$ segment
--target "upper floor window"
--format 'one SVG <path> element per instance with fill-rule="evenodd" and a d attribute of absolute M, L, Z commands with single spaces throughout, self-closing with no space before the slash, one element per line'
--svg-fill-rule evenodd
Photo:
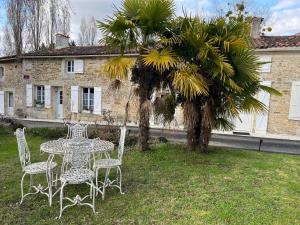
<path fill-rule="evenodd" d="M 94 110 L 94 88 L 82 88 L 82 106 L 83 110 L 92 111 Z"/>
<path fill-rule="evenodd" d="M 76 60 L 71 59 L 73 60 L 66 60 L 65 63 L 65 69 L 66 73 L 80 74 L 84 73 L 84 61 L 80 59 L 74 59 Z"/>
<path fill-rule="evenodd" d="M 4 67 L 1 67 L 0 65 L 0 79 L 4 77 Z"/>
<path fill-rule="evenodd" d="M 35 95 L 36 106 L 39 105 L 37 106 L 41 106 L 45 104 L 45 90 L 44 86 L 36 86 Z"/>
<path fill-rule="evenodd" d="M 74 73 L 74 60 L 70 60 L 66 61 L 66 69 L 67 73 Z"/>

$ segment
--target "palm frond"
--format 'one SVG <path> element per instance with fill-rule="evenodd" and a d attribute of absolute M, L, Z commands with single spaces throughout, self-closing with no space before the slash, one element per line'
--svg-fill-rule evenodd
<path fill-rule="evenodd" d="M 191 65 L 186 65 L 181 68 L 175 72 L 173 80 L 173 86 L 188 99 L 191 99 L 201 94 L 204 95 L 208 95 L 208 85 L 206 81 L 204 79 L 197 71 L 197 66 Z"/>
<path fill-rule="evenodd" d="M 282 94 L 282 93 L 275 89 L 271 87 L 263 85 L 259 85 L 259 88 L 264 91 L 272 95 L 281 96 Z"/>
<path fill-rule="evenodd" d="M 114 58 L 112 58 L 107 61 L 103 66 L 102 71 L 104 74 L 105 75 L 111 79 L 117 79 L 121 80 L 123 79 L 127 79 L 129 70 L 131 69 L 135 62 L 135 60 L 131 58 L 122 56 Z"/>
<path fill-rule="evenodd" d="M 175 5 L 173 0 L 147 0 L 141 7 L 141 9 L 139 15 L 139 21 L 140 27 L 142 31 L 145 36 L 156 34 L 159 32 L 163 31 L 165 29 L 165 25 L 168 24 L 175 14 Z"/>
<path fill-rule="evenodd" d="M 149 50 L 143 57 L 144 64 L 147 66 L 151 66 L 155 68 L 156 70 L 160 71 L 169 70 L 170 68 L 175 66 L 177 62 L 176 57 L 175 59 L 176 55 L 169 49 L 167 48 L 160 51 L 160 52 L 157 50 Z"/>
<path fill-rule="evenodd" d="M 240 111 L 248 113 L 265 113 L 267 110 L 266 106 L 262 102 L 251 96 L 246 96 L 242 103 L 240 107 Z"/>
<path fill-rule="evenodd" d="M 230 131 L 234 129 L 234 125 L 231 121 L 230 119 L 224 118 L 216 118 L 214 121 L 213 128 L 217 130 L 228 131 Z"/>

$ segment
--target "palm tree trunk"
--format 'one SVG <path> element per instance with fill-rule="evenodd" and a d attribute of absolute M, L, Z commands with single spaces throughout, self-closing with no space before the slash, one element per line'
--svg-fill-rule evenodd
<path fill-rule="evenodd" d="M 201 116 L 200 118 L 197 102 L 193 100 L 194 101 L 187 101 L 184 106 L 184 117 L 185 123 L 187 127 L 187 146 L 188 150 L 193 151 L 194 151 L 198 148 L 199 144 L 199 140 L 201 128 Z"/>
<path fill-rule="evenodd" d="M 201 127 L 201 133 L 199 139 L 199 151 L 203 153 L 208 153 L 208 147 L 212 132 L 212 129 L 210 125 L 205 124 L 205 122 L 202 122 Z"/>
<path fill-rule="evenodd" d="M 149 142 L 148 144 L 149 138 L 149 123 L 150 113 L 148 103 L 148 92 L 146 88 L 142 87 L 139 90 L 139 147 L 141 151 L 145 151 L 149 150 Z"/>

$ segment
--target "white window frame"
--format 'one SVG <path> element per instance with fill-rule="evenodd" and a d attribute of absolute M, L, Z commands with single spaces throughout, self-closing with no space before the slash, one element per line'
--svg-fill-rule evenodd
<path fill-rule="evenodd" d="M 2 74 L 1 76 L 1 71 L 0 74 L 0 80 L 4 78 L 5 74 L 5 71 L 4 66 L 0 66 L 0 71 L 2 70 Z"/>
<path fill-rule="evenodd" d="M 94 110 L 95 103 L 94 98 L 95 91 L 94 87 L 82 87 L 82 99 L 81 103 L 82 107 L 82 112 L 93 112 Z M 87 94 L 87 108 L 85 104 L 84 106 L 84 98 L 85 100 L 84 94 Z M 88 93 L 84 93 L 85 88 L 86 89 L 88 90 Z M 93 88 L 93 92 L 92 94 L 91 91 Z M 91 99 L 91 93 L 93 96 Z"/>
<path fill-rule="evenodd" d="M 64 61 L 67 63 L 65 65 L 66 69 L 66 73 L 72 74 L 75 73 L 75 62 L 72 58 L 72 60 L 68 60 Z M 69 64 L 70 62 L 70 66 Z"/>
<path fill-rule="evenodd" d="M 36 85 L 35 88 L 35 104 L 39 103 L 43 105 L 45 108 L 45 86 L 43 85 Z M 40 91 L 39 89 L 40 87 Z"/>

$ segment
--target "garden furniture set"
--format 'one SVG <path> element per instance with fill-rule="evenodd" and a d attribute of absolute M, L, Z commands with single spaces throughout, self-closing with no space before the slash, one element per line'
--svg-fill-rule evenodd
<path fill-rule="evenodd" d="M 88 139 L 87 125 L 77 123 L 73 125 L 68 124 L 68 129 L 67 138 L 61 138 L 57 140 L 52 140 L 41 144 L 40 148 L 40 152 L 49 154 L 48 161 L 31 163 L 30 157 L 30 153 L 25 136 L 25 128 L 16 130 L 15 135 L 16 135 L 20 161 L 23 173 L 21 181 L 21 204 L 26 196 L 40 193 L 46 195 L 49 201 L 49 205 L 52 206 L 52 202 L 55 195 L 59 193 L 60 210 L 58 218 L 61 218 L 63 211 L 67 208 L 76 205 L 85 205 L 91 207 L 95 214 L 95 199 L 100 193 L 104 201 L 106 188 L 111 187 L 117 187 L 122 195 L 122 175 L 121 168 L 125 141 L 126 127 L 120 127 L 120 136 L 118 148 L 118 155 L 117 159 L 111 158 L 110 154 L 114 149 L 114 143 L 98 139 Z M 89 193 L 82 198 L 78 193 L 75 197 L 71 198 L 64 195 L 64 188 L 68 185 L 78 185 L 85 184 L 89 186 Z M 43 187 L 41 184 L 33 185 L 33 175 L 46 174 L 47 187 Z M 24 178 L 28 175 L 30 178 L 30 191 L 24 195 Z M 116 169 L 117 175 L 113 181 L 109 177 L 111 169 Z M 105 177 L 103 181 L 99 180 L 99 172 L 101 169 L 105 170 Z M 61 169 L 58 169 L 59 163 L 54 160 L 56 156 L 62 158 Z M 69 204 L 64 206 L 64 201 L 68 201 Z"/>

